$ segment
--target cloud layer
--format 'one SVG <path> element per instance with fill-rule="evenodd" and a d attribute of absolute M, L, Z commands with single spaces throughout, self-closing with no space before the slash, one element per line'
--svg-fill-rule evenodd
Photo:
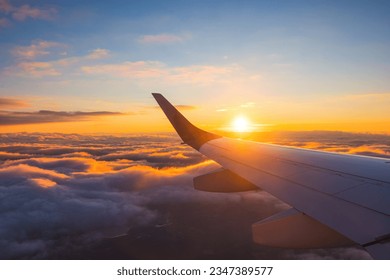
<path fill-rule="evenodd" d="M 149 144 L 153 151 L 147 149 L 138 137 L 85 137 L 77 135 L 32 135 L 15 134 L 1 136 L 1 152 L 2 164 L 0 168 L 0 195 L 2 199 L 0 228 L 1 258 L 49 258 L 58 252 L 51 247 L 65 248 L 70 241 L 90 244 L 104 237 L 126 232 L 129 227 L 152 223 L 159 215 L 146 206 L 149 199 L 141 193 L 154 188 L 174 188 L 173 193 L 178 192 L 178 187 L 184 187 L 179 192 L 184 193 L 188 191 L 192 174 L 209 169 L 212 163 L 202 163 L 204 158 L 192 159 L 192 165 L 178 168 L 157 169 L 151 166 L 159 166 L 178 157 L 178 165 L 190 163 L 185 154 L 191 152 L 181 148 L 172 149 L 166 139 L 158 137 L 145 137 L 145 141 L 153 139 Z M 159 189 L 160 199 L 170 199 L 169 190 Z M 143 153 L 152 155 L 148 157 L 142 157 Z M 134 153 L 134 149 L 139 150 L 139 153 Z M 111 156 L 107 161 L 103 158 Z"/>
<path fill-rule="evenodd" d="M 354 247 L 328 250 L 285 250 L 261 247 L 251 242 L 250 224 L 289 207 L 262 191 L 237 194 L 217 194 L 195 191 L 192 187 L 192 177 L 217 169 L 218 166 L 187 146 L 180 145 L 180 140 L 173 134 L 116 136 L 64 134 L 0 134 L 0 214 L 0 259 L 36 259 L 141 258 L 145 259 L 172 258 L 206 258 L 313 259 L 351 259 L 370 258 L 366 252 Z M 350 141 L 356 141 L 356 135 L 350 135 Z M 288 140 L 285 134 L 284 143 Z M 122 236 L 107 239 L 117 235 Z"/>
<path fill-rule="evenodd" d="M 99 117 L 112 116 L 122 115 L 122 113 L 116 112 L 101 111 L 93 112 L 82 112 L 78 111 L 74 112 L 56 111 L 45 110 L 41 110 L 37 112 L 20 112 L 4 111 L 0 111 L 0 126 L 5 125 L 33 124 L 42 123 L 61 122 L 65 122 L 84 121 Z"/>

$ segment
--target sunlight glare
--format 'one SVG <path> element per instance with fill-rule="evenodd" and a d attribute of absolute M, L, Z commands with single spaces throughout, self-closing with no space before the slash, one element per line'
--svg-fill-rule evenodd
<path fill-rule="evenodd" d="M 249 120 L 244 116 L 238 116 L 233 120 L 232 125 L 232 130 L 236 132 L 249 132 L 251 126 Z"/>

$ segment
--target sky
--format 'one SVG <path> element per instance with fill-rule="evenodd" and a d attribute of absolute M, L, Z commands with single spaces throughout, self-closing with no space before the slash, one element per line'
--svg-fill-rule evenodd
<path fill-rule="evenodd" d="M 385 133 L 390 133 L 390 17 L 390 3 L 385 1 L 148 1 L 33 1 L 0 0 L 0 132 L 119 133 L 164 132 L 173 130 L 149 93 L 161 92 L 174 104 L 179 105 L 189 119 L 203 128 L 213 130 L 229 130 L 234 119 L 239 116 L 247 118 L 251 130 L 258 131 L 291 130 L 328 130 Z"/>

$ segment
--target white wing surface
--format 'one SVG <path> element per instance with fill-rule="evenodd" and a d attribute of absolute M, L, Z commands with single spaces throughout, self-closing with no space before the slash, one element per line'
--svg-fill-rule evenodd
<path fill-rule="evenodd" d="M 364 247 L 375 259 L 390 259 L 390 159 L 332 153 L 227 138 L 201 130 L 193 125 L 186 119 L 160 94 L 154 93 L 153 95 L 183 141 L 222 166 L 223 170 L 200 176 L 194 179 L 194 185 L 196 189 L 221 192 L 244 191 L 261 188 L 293 207 L 252 225 L 254 242 L 269 246 L 291 248 L 322 248 L 358 244 Z"/>

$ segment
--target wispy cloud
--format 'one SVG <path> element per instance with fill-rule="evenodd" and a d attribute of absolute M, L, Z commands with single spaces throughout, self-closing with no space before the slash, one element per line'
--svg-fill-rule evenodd
<path fill-rule="evenodd" d="M 127 62 L 116 64 L 101 64 L 81 67 L 81 69 L 85 74 L 96 75 L 109 75 L 115 77 L 119 77 L 132 79 L 137 78 L 162 78 L 165 82 L 186 83 L 202 83 L 204 84 L 226 79 L 228 75 L 233 73 L 238 70 L 236 66 L 224 66 L 202 65 L 194 65 L 179 67 L 169 67 L 163 63 L 158 61 L 137 61 L 133 62 Z"/>
<path fill-rule="evenodd" d="M 28 5 L 22 5 L 22 6 L 15 8 L 12 13 L 12 17 L 16 20 L 19 21 L 23 21 L 29 18 L 36 19 L 48 20 L 52 20 L 55 16 L 57 14 L 57 10 L 54 8 L 42 8 L 32 7 Z"/>
<path fill-rule="evenodd" d="M 8 0 L 0 0 L 0 11 L 5 12 L 3 13 L 7 13 L 11 11 L 12 7 Z"/>
<path fill-rule="evenodd" d="M 18 112 L 0 111 L 0 125 L 10 125 L 29 124 L 44 123 L 61 122 L 84 121 L 99 117 L 112 116 L 122 115 L 122 113 L 116 112 L 101 111 L 95 112 L 70 112 L 56 111 L 43 110 L 36 112 Z"/>
<path fill-rule="evenodd" d="M 86 66 L 81 67 L 81 70 L 86 74 L 91 74 L 98 75 L 102 74 L 107 75 L 128 78 L 141 78 L 160 77 L 166 74 L 166 72 L 163 66 L 160 62 L 154 61 L 137 61 L 135 62 L 126 62 L 118 64 L 102 64 L 98 65 Z"/>
<path fill-rule="evenodd" d="M 17 59 L 14 64 L 4 68 L 3 73 L 8 76 L 22 76 L 32 78 L 41 78 L 53 76 L 59 76 L 67 73 L 71 73 L 73 74 L 80 71 L 79 67 L 83 65 L 94 65 L 98 60 L 106 58 L 110 55 L 110 51 L 106 49 L 97 48 L 82 56 L 68 56 L 66 52 L 62 51 L 68 46 L 62 43 L 51 41 L 35 40 L 28 46 L 17 46 L 12 49 L 11 52 L 16 59 Z M 44 60 L 43 57 L 49 55 L 59 57 L 56 59 Z M 86 71 L 88 72 L 88 66 L 85 66 Z M 123 69 L 127 69 L 126 65 Z"/>
<path fill-rule="evenodd" d="M 7 15 L 10 14 L 13 19 L 17 21 L 24 21 L 30 18 L 33 19 L 48 20 L 53 20 L 57 13 L 57 9 L 52 7 L 33 7 L 27 4 L 19 6 L 12 6 L 8 0 L 0 0 L 0 12 Z"/>
<path fill-rule="evenodd" d="M 28 105 L 28 103 L 22 100 L 13 98 L 1 97 L 0 98 L 0 109 L 9 108 L 14 108 L 27 107 Z"/>
<path fill-rule="evenodd" d="M 248 102 L 243 104 L 242 105 L 241 103 L 240 108 L 251 108 L 255 106 L 257 104 L 253 102 Z"/>
<path fill-rule="evenodd" d="M 184 83 L 188 82 L 189 83 L 199 83 L 206 84 L 215 82 L 219 80 L 223 80 L 227 79 L 229 75 L 239 70 L 236 65 L 226 66 L 202 65 L 189 65 L 191 66 L 179 67 L 175 67 L 170 69 L 170 76 L 166 78 L 173 82 L 179 82 L 183 81 Z"/>
<path fill-rule="evenodd" d="M 224 106 L 220 107 L 215 111 L 219 112 L 235 111 L 239 111 L 243 109 L 247 109 L 255 107 L 256 103 L 254 102 L 248 102 L 235 106 Z"/>
<path fill-rule="evenodd" d="M 58 76 L 62 74 L 56 69 L 54 64 L 51 62 L 21 62 L 16 65 L 16 66 L 12 68 L 7 71 L 9 74 L 14 73 L 20 76 L 30 76 L 37 77 L 54 76 Z"/>
<path fill-rule="evenodd" d="M 176 105 L 175 107 L 180 110 L 194 110 L 198 108 L 196 106 L 188 105 Z"/>
<path fill-rule="evenodd" d="M 32 45 L 26 46 L 18 46 L 12 49 L 11 52 L 14 56 L 20 59 L 34 59 L 38 57 L 38 56 L 42 56 L 50 54 L 50 49 L 58 47 L 63 47 L 64 45 L 60 43 L 51 41 L 36 41 L 31 44 Z"/>
<path fill-rule="evenodd" d="M 187 36 L 182 36 L 171 34 L 157 34 L 153 35 L 145 35 L 138 38 L 138 42 L 145 44 L 167 44 L 181 42 L 187 39 L 189 37 Z"/>
<path fill-rule="evenodd" d="M 100 48 L 99 48 L 92 50 L 86 57 L 87 59 L 91 59 L 93 60 L 105 58 L 109 56 L 110 52 L 109 50 Z"/>
<path fill-rule="evenodd" d="M 69 74 L 81 73 L 83 74 L 126 79 L 144 81 L 158 78 L 158 82 L 162 82 L 168 84 L 177 83 L 184 84 L 197 84 L 201 85 L 219 82 L 227 83 L 235 79 L 246 76 L 242 68 L 235 64 L 219 66 L 215 65 L 191 65 L 176 67 L 172 67 L 160 61 L 150 61 L 146 60 L 132 61 L 127 61 L 119 63 L 102 63 L 98 60 L 109 57 L 110 53 L 108 49 L 97 48 L 82 56 L 64 56 L 63 54 L 57 59 L 43 61 L 36 60 L 41 56 L 52 54 L 54 50 L 66 47 L 62 43 L 50 41 L 33 41 L 31 45 L 27 46 L 17 46 L 10 51 L 19 60 L 14 64 L 4 69 L 4 74 L 11 75 L 39 78 Z"/>
<path fill-rule="evenodd" d="M 110 53 L 110 50 L 98 48 L 91 51 L 87 54 L 83 56 L 72 56 L 68 57 L 64 53 L 59 51 L 67 46 L 58 42 L 37 40 L 28 46 L 17 46 L 12 49 L 11 52 L 17 59 L 16 63 L 4 69 L 4 74 L 12 76 L 12 75 L 39 78 L 62 75 L 65 71 L 71 67 L 76 67 L 85 64 L 94 63 L 94 61 L 108 57 Z M 51 60 L 41 61 L 37 60 L 37 58 L 51 54 L 60 55 L 60 58 Z M 72 69 L 72 74 L 78 69 Z"/>

